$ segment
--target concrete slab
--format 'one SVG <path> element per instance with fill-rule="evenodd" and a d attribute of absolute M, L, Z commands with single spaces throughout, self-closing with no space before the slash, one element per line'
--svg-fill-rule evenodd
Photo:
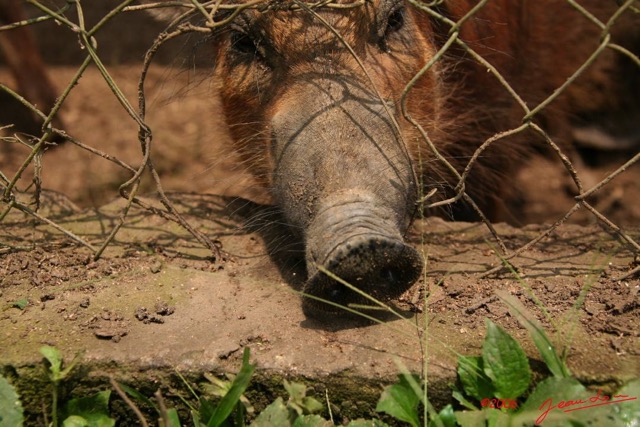
<path fill-rule="evenodd" d="M 640 324 L 637 277 L 615 282 L 634 262 L 634 253 L 598 227 L 564 226 L 515 261 L 521 280 L 508 271 L 483 279 L 479 274 L 500 263 L 485 225 L 427 219 L 416 223 L 409 239 L 425 253 L 428 261 L 425 277 L 394 305 L 406 319 L 388 318 L 380 324 L 368 324 L 338 317 L 321 321 L 304 318 L 298 293 L 305 278 L 299 246 L 288 238 L 284 229 L 270 223 L 270 211 L 249 203 L 209 195 L 171 195 L 192 225 L 209 236 L 216 236 L 230 257 L 223 265 L 214 264 L 194 238 L 174 223 L 134 208 L 102 259 L 92 262 L 90 251 L 75 244 L 55 230 L 15 214 L 4 222 L 0 235 L 5 250 L 0 256 L 0 369 L 20 387 L 26 407 L 35 414 L 41 412 L 41 402 L 47 398 L 39 347 L 46 344 L 58 347 L 69 361 L 77 351 L 86 351 L 78 376 L 72 381 L 79 390 L 108 387 L 107 375 L 151 393 L 158 387 L 173 395 L 186 388 L 175 375 L 175 369 L 200 384 L 204 372 L 224 373 L 238 370 L 244 346 L 250 348 L 258 369 L 252 396 L 267 401 L 281 390 L 281 377 L 311 380 L 320 394 L 326 389 L 341 416 L 353 417 L 373 410 L 382 385 L 393 380 L 401 364 L 416 372 L 422 372 L 426 356 L 431 399 L 439 405 L 450 399 L 457 354 L 480 355 L 485 318 L 491 318 L 519 339 L 532 359 L 533 370 L 543 371 L 534 345 L 494 292 L 500 288 L 518 297 L 540 320 L 558 347 L 567 349 L 569 366 L 578 377 L 590 383 L 612 387 L 639 374 L 638 332 Z M 122 202 L 115 202 L 101 209 L 71 214 L 59 212 L 58 222 L 98 246 L 118 220 Z M 518 229 L 501 224 L 495 226 L 511 248 L 541 233 L 542 225 Z M 30 302 L 23 310 L 13 307 L 13 302 L 26 299 Z M 640 230 L 628 230 L 637 240 Z M 422 303 L 426 294 L 429 298 L 426 311 Z"/>

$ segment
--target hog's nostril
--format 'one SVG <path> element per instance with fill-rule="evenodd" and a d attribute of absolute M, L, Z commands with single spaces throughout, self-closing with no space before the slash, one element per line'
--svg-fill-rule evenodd
<path fill-rule="evenodd" d="M 380 276 L 383 281 L 383 285 L 388 285 L 386 286 L 392 285 L 399 279 L 400 275 L 399 270 L 398 272 L 396 268 L 390 267 L 386 267 L 380 270 Z"/>

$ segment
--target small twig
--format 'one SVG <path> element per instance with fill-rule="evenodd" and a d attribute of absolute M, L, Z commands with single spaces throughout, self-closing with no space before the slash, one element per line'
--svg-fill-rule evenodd
<path fill-rule="evenodd" d="M 499 299 L 497 295 L 492 295 L 492 296 L 484 298 L 477 302 L 469 306 L 465 309 L 465 313 L 468 314 L 472 314 L 479 309 L 488 304 L 496 301 Z"/>
<path fill-rule="evenodd" d="M 577 78 L 596 60 L 601 53 L 606 48 L 610 41 L 612 35 L 607 34 L 603 39 L 599 46 L 581 66 L 568 78 L 566 80 L 560 87 L 556 88 L 552 94 L 539 104 L 526 115 L 524 116 L 523 121 L 531 121 L 533 117 L 549 105 L 554 100 L 567 89 L 567 87 L 574 83 Z"/>
<path fill-rule="evenodd" d="M 49 225 L 75 241 L 88 248 L 95 252 L 95 247 L 74 233 L 64 228 L 53 221 L 41 215 L 20 203 L 13 201 L 11 206 L 27 214 L 32 216 L 40 221 Z"/>
<path fill-rule="evenodd" d="M 498 272 L 506 268 L 505 261 L 509 260 L 519 255 L 529 249 L 543 239 L 548 236 L 557 228 L 561 225 L 577 211 L 582 207 L 582 201 L 574 205 L 564 216 L 535 238 L 513 252 L 500 258 L 503 262 L 499 265 L 479 275 L 480 279 Z"/>
<path fill-rule="evenodd" d="M 154 394 L 157 401 L 160 414 L 160 422 L 161 426 L 165 427 L 169 427 L 171 425 L 169 421 L 167 409 L 162 395 L 160 390 L 158 389 Z"/>
<path fill-rule="evenodd" d="M 135 403 L 129 398 L 112 376 L 109 376 L 109 380 L 112 386 L 117 393 L 120 397 L 132 410 L 136 415 L 142 427 L 148 427 L 147 421 L 142 413 Z"/>
<path fill-rule="evenodd" d="M 621 277 L 614 278 L 615 281 L 622 281 L 632 277 L 635 275 L 640 273 L 640 265 L 638 266 L 637 266 L 628 272 L 620 276 Z"/>
<path fill-rule="evenodd" d="M 47 21 L 55 18 L 56 17 L 48 14 L 47 15 L 15 22 L 5 25 L 0 26 L 0 32 L 34 24 Z M 72 3 L 67 3 L 59 9 L 56 13 L 61 14 L 65 13 L 70 7 Z"/>
<path fill-rule="evenodd" d="M 616 234 L 622 238 L 630 244 L 634 248 L 636 252 L 640 253 L 640 245 L 632 238 L 626 233 L 622 229 L 612 222 L 605 216 L 588 203 L 584 201 L 580 202 L 585 206 L 586 209 L 593 213 L 595 217 L 603 223 Z"/>

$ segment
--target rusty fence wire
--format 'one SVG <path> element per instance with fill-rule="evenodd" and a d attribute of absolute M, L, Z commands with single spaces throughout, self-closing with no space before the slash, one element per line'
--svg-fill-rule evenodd
<path fill-rule="evenodd" d="M 346 2 L 323 0 L 317 2 L 254 0 L 236 4 L 219 0 L 206 2 L 193 0 L 136 3 L 132 0 L 122 1 L 92 27 L 85 25 L 83 9 L 87 3 L 80 0 L 68 0 L 59 8 L 52 8 L 48 2 L 37 0 L 25 0 L 29 5 L 39 10 L 39 16 L 0 25 L 0 33 L 54 19 L 60 26 L 60 31 L 71 31 L 76 34 L 85 57 L 69 84 L 61 93 L 50 112 L 45 113 L 25 99 L 23 95 L 0 83 L 0 89 L 24 105 L 43 122 L 41 134 L 30 138 L 16 134 L 3 137 L 0 143 L 18 143 L 29 147 L 29 153 L 13 175 L 0 170 L 0 224 L 14 209 L 58 230 L 72 240 L 90 249 L 95 259 L 99 258 L 125 223 L 130 210 L 134 205 L 177 223 L 193 235 L 204 247 L 208 248 L 216 262 L 221 262 L 225 255 L 215 237 L 205 235 L 193 227 L 178 211 L 163 189 L 160 177 L 153 163 L 152 130 L 145 121 L 145 78 L 158 49 L 166 42 L 187 33 L 207 34 L 229 24 L 244 10 L 249 8 L 265 11 L 277 9 L 303 10 L 322 20 L 315 11 L 320 8 L 342 8 L 359 7 L 369 0 Z M 540 135 L 557 156 L 578 189 L 574 206 L 547 228 L 525 244 L 510 251 L 488 220 L 484 221 L 500 249 L 498 266 L 481 273 L 482 278 L 506 268 L 504 261 L 510 262 L 552 233 L 579 210 L 586 210 L 635 253 L 640 254 L 640 244 L 627 232 L 588 202 L 589 197 L 606 189 L 612 180 L 640 161 L 640 152 L 633 155 L 621 166 L 590 188 L 585 188 L 571 160 L 536 121 L 538 114 L 567 89 L 605 50 L 612 50 L 632 60 L 640 74 L 640 59 L 630 51 L 612 41 L 611 32 L 617 19 L 624 13 L 640 14 L 638 0 L 618 1 L 618 11 L 606 23 L 600 20 L 573 0 L 566 0 L 567 4 L 583 15 L 588 25 L 596 26 L 600 32 L 599 44 L 592 54 L 566 81 L 538 105 L 530 107 L 491 63 L 479 54 L 460 37 L 460 27 L 491 0 L 482 0 L 461 19 L 454 21 L 440 13 L 438 7 L 444 0 L 409 0 L 412 6 L 424 11 L 449 29 L 447 39 L 431 61 L 406 85 L 401 98 L 401 110 L 407 120 L 421 132 L 424 142 L 433 154 L 458 180 L 454 197 L 429 204 L 430 193 L 421 200 L 425 209 L 440 206 L 463 199 L 476 209 L 481 218 L 485 218 L 465 190 L 465 182 L 484 150 L 503 139 L 525 131 L 532 131 Z M 406 99 L 416 82 L 452 48 L 460 49 L 487 69 L 510 94 L 522 110 L 522 121 L 518 126 L 490 137 L 481 144 L 462 171 L 457 170 L 440 152 L 421 125 L 406 113 Z M 89 241 L 83 236 L 75 234 L 56 221 L 39 212 L 42 181 L 41 158 L 54 137 L 61 137 L 80 148 L 114 163 L 128 173 L 129 178 L 119 186 L 119 194 L 127 201 L 119 214 L 119 220 L 101 241 Z M 83 74 L 91 64 L 96 67 L 123 109 L 139 128 L 137 139 L 130 142 L 140 146 L 140 164 L 136 167 L 118 159 L 117 154 L 104 152 L 77 139 L 63 129 L 54 128 L 54 119 Z M 143 10 L 171 8 L 176 17 L 157 38 L 146 54 L 139 81 L 137 106 L 127 98 L 111 75 L 100 54 L 96 39 L 105 25 L 122 14 L 139 13 Z M 153 206 L 138 196 L 141 180 L 145 173 L 152 177 L 162 207 Z M 18 183 L 30 166 L 34 171 L 33 183 L 26 189 L 18 189 Z M 639 265 L 633 267 L 616 279 L 622 280 L 639 274 Z M 17 249 L 0 241 L 0 254 Z M 6 134 L 11 134 L 10 129 L 4 129 Z"/>

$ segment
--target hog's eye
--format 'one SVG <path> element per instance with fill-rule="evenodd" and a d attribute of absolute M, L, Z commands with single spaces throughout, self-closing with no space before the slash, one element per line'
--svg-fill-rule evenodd
<path fill-rule="evenodd" d="M 383 11 L 387 11 L 381 17 L 379 22 L 378 33 L 379 40 L 378 42 L 381 49 L 386 52 L 391 52 L 394 38 L 406 24 L 406 9 L 400 4 L 396 3 L 396 7 L 392 6 L 387 8 L 383 8 Z"/>
<path fill-rule="evenodd" d="M 405 20 L 405 9 L 402 7 L 400 7 L 391 12 L 387 20 L 387 24 L 385 32 L 385 37 L 386 37 L 393 33 L 398 31 L 404 26 Z"/>
<path fill-rule="evenodd" d="M 258 44 L 247 34 L 243 32 L 239 31 L 234 31 L 231 35 L 231 49 L 236 53 L 244 55 L 248 55 L 255 56 L 260 54 Z"/>

